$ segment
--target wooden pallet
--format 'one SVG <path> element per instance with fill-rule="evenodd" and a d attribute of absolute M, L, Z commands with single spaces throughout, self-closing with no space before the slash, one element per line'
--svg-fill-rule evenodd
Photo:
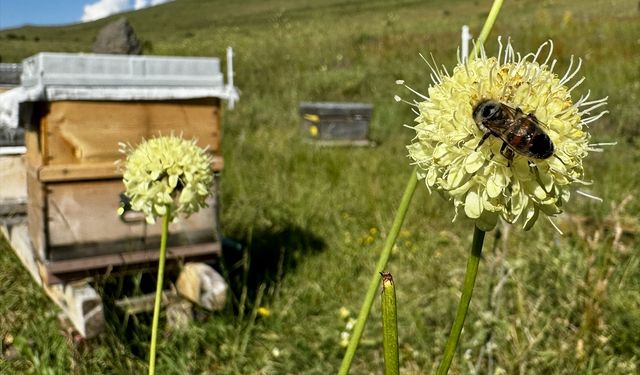
<path fill-rule="evenodd" d="M 63 316 L 83 338 L 92 338 L 102 332 L 105 324 L 104 307 L 100 296 L 92 285 L 93 278 L 89 276 L 79 277 L 75 274 L 69 272 L 73 267 L 64 268 L 66 273 L 56 273 L 51 271 L 61 270 L 60 264 L 51 265 L 38 259 L 31 244 L 26 223 L 20 223 L 15 225 L 1 225 L 0 229 L 5 237 L 10 243 L 11 247 L 32 277 L 45 293 L 62 311 Z M 219 310 L 224 306 L 227 286 L 222 278 L 215 270 L 205 263 L 191 262 L 184 265 L 175 283 L 177 289 L 167 291 L 163 297 L 163 304 L 167 307 L 168 315 L 173 317 L 170 321 L 177 322 L 184 321 L 191 311 L 191 304 L 197 304 L 210 311 Z M 116 301 L 116 305 L 131 314 L 152 310 L 154 294 L 150 294 L 131 298 L 126 298 Z M 121 256 L 122 265 L 130 266 L 135 264 L 149 268 L 149 262 L 157 262 L 157 252 L 145 251 L 138 255 L 130 254 Z M 90 264 L 100 264 L 96 259 L 83 259 Z M 195 255 L 200 251 L 204 254 L 211 252 L 202 252 L 202 247 L 197 246 Z M 82 262 L 76 261 L 66 265 L 79 266 Z M 168 255 L 169 260 L 176 257 L 176 253 Z M 212 250 L 218 253 L 219 247 L 213 246 Z M 87 273 L 87 266 L 81 270 Z M 100 271 L 99 266 L 95 270 Z"/>

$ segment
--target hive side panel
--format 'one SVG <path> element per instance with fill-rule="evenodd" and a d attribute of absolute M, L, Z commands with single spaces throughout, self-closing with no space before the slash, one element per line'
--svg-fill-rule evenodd
<path fill-rule="evenodd" d="M 131 220 L 127 223 L 123 222 L 117 214 L 117 210 L 120 205 L 120 194 L 124 189 L 121 179 L 96 181 L 52 183 L 48 185 L 47 203 L 49 208 L 47 217 L 49 233 L 48 242 L 53 259 L 66 259 L 81 256 L 95 255 L 96 248 L 101 253 L 114 253 L 140 250 L 157 243 L 161 232 L 160 220 L 155 224 L 146 224 L 142 217 L 138 216 L 139 220 Z M 213 240 L 214 217 L 212 209 L 204 209 L 197 213 L 170 225 L 170 239 L 172 244 L 186 244 L 199 243 Z M 85 255 L 83 248 L 87 249 Z"/>
<path fill-rule="evenodd" d="M 22 155 L 11 155 L 9 156 L 0 156 L 0 205 L 7 204 L 23 203 L 27 201 L 26 174 L 25 157 Z M 0 206 L 0 211 L 3 209 Z"/>
<path fill-rule="evenodd" d="M 118 180 L 111 180 L 107 181 L 95 181 L 60 183 L 49 184 L 47 199 L 48 205 L 49 244 L 51 247 L 95 242 L 114 241 L 128 238 L 143 237 L 143 228 L 142 224 L 134 225 L 127 225 L 122 223 L 117 214 L 120 200 L 119 195 L 124 189 L 122 182 Z"/>
<path fill-rule="evenodd" d="M 114 161 L 120 158 L 118 143 L 125 142 L 137 143 L 147 134 L 149 125 L 146 110 L 142 104 L 134 102 L 103 102 L 81 101 L 59 101 L 50 103 L 50 109 L 47 119 L 46 141 L 47 145 L 47 164 L 56 165 Z"/>
<path fill-rule="evenodd" d="M 186 139 L 197 139 L 199 147 L 207 147 L 214 155 L 220 155 L 220 132 L 219 109 L 219 99 L 209 98 L 211 99 L 197 99 L 185 101 L 161 102 L 149 104 L 147 108 L 149 118 L 150 132 L 149 136 L 154 136 L 160 134 L 166 135 L 170 134 L 179 135 Z"/>
<path fill-rule="evenodd" d="M 187 139 L 196 138 L 201 147 L 208 147 L 214 154 L 219 155 L 220 145 L 219 98 L 172 101 L 124 102 L 94 101 L 59 101 L 49 103 L 49 111 L 42 122 L 43 152 L 46 165 L 75 165 L 85 163 L 96 163 L 113 162 L 123 157 L 119 152 L 119 142 L 136 145 L 143 139 L 170 134 L 181 135 Z"/>

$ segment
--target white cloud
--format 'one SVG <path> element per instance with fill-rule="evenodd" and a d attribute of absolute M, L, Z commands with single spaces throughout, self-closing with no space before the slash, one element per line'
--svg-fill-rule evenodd
<path fill-rule="evenodd" d="M 84 12 L 81 19 L 84 23 L 85 22 L 91 21 L 106 17 L 112 14 L 124 11 L 129 7 L 129 0 L 100 0 L 96 2 L 84 6 Z"/>
<path fill-rule="evenodd" d="M 134 9 L 136 10 L 141 9 L 147 7 L 147 0 L 135 0 L 134 5 Z"/>
<path fill-rule="evenodd" d="M 112 14 L 122 12 L 131 9 L 131 0 L 98 0 L 98 1 L 84 6 L 84 12 L 81 18 L 82 23 L 95 20 L 106 17 Z M 133 0 L 133 9 L 136 10 L 165 3 L 173 0 Z"/>

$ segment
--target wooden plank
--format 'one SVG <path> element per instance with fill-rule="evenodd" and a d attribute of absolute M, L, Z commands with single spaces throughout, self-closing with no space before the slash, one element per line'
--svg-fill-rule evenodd
<path fill-rule="evenodd" d="M 193 311 L 191 302 L 183 299 L 177 294 L 175 290 L 164 290 L 162 294 L 161 305 L 163 309 L 166 320 L 165 329 L 180 329 L 185 327 L 193 318 Z M 126 315 L 133 315 L 145 312 L 149 312 L 153 311 L 155 300 L 155 293 L 132 297 L 127 297 L 116 301 L 116 306 L 123 310 Z"/>
<path fill-rule="evenodd" d="M 99 101 L 59 101 L 49 103 L 49 113 L 42 122 L 43 131 L 45 135 L 45 146 L 43 153 L 47 164 L 52 165 L 104 162 L 113 162 L 121 158 L 118 143 L 138 144 L 141 140 L 162 134 L 181 134 L 185 139 L 196 138 L 201 147 L 207 146 L 215 154 L 219 154 L 220 142 L 218 99 L 196 99 L 176 101 L 119 102 Z"/>
<path fill-rule="evenodd" d="M 44 166 L 40 168 L 38 173 L 40 181 L 45 182 L 79 181 L 84 180 L 94 180 L 120 178 L 122 177 L 122 171 L 112 162 L 106 162 L 87 163 L 77 164 L 68 164 L 56 165 L 58 164 Z M 213 156 L 212 168 L 215 172 L 222 170 L 224 164 L 222 156 Z"/>
<path fill-rule="evenodd" d="M 172 134 L 181 135 L 185 139 L 197 139 L 199 147 L 208 147 L 213 154 L 220 155 L 220 118 L 219 109 L 220 101 L 216 98 L 198 100 L 192 103 L 186 102 L 154 102 L 148 106 L 148 122 L 151 124 L 148 137 L 157 134 Z"/>
<path fill-rule="evenodd" d="M 27 199 L 26 167 L 23 155 L 14 155 L 10 156 L 0 156 L 0 179 L 1 183 L 0 194 L 0 205 L 7 203 L 11 204 L 26 203 Z"/>
<path fill-rule="evenodd" d="M 75 246 L 81 246 L 85 244 L 132 240 L 142 243 L 145 238 L 159 237 L 161 232 L 161 225 L 159 221 L 152 225 L 145 222 L 127 223 L 123 222 L 117 214 L 117 210 L 120 205 L 120 194 L 125 190 L 121 180 L 104 180 L 100 181 L 68 182 L 47 184 L 47 198 L 48 214 L 47 218 L 48 230 L 48 247 Z M 170 237 L 183 238 L 188 242 L 192 232 L 193 242 L 201 242 L 200 233 L 208 233 L 212 239 L 215 219 L 213 210 L 205 208 L 187 218 L 182 218 L 169 226 Z M 211 197 L 210 205 L 215 201 Z"/>
<path fill-rule="evenodd" d="M 29 236 L 36 255 L 41 259 L 45 259 L 46 240 L 45 233 L 46 229 L 45 222 L 46 210 L 45 193 L 43 185 L 38 181 L 36 173 L 33 169 L 27 168 L 27 192 L 28 196 L 27 205 L 27 219 Z"/>
<path fill-rule="evenodd" d="M 42 155 L 40 154 L 38 137 L 39 137 L 37 129 L 28 129 L 25 133 L 25 146 L 27 150 L 25 154 L 26 161 L 27 165 L 31 166 L 36 168 L 42 165 Z"/>
<path fill-rule="evenodd" d="M 120 158 L 118 142 L 129 142 L 138 143 L 146 134 L 148 125 L 143 104 L 139 102 L 116 102 L 72 101 L 58 101 L 49 103 L 49 113 L 46 117 L 47 125 L 45 143 L 47 148 L 44 154 L 48 165 L 76 164 L 82 162 L 113 162 Z"/>
<path fill-rule="evenodd" d="M 305 139 L 304 141 L 307 143 L 322 147 L 375 147 L 376 145 L 375 141 L 363 140 L 322 140 L 318 139 L 318 140 Z"/>
<path fill-rule="evenodd" d="M 150 294 L 145 294 L 141 296 L 131 297 L 127 297 L 117 300 L 115 304 L 125 312 L 131 315 L 140 314 L 138 313 L 154 311 L 155 293 Z M 162 292 L 162 299 L 161 303 L 163 307 L 171 304 L 180 303 L 181 298 L 176 291 L 168 290 Z"/>
<path fill-rule="evenodd" d="M 70 273 L 110 267 L 156 262 L 159 257 L 159 252 L 157 248 L 138 251 L 112 254 L 74 259 L 46 262 L 46 267 L 49 273 L 56 274 Z M 167 249 L 167 259 L 172 259 L 196 257 L 211 256 L 219 255 L 221 251 L 220 243 L 216 242 L 200 244 L 180 246 Z"/>
<path fill-rule="evenodd" d="M 40 272 L 29 236 L 29 232 L 26 224 L 20 224 L 12 227 L 10 231 L 10 236 L 7 237 L 14 252 L 31 275 L 38 285 L 43 285 L 43 281 Z"/>
<path fill-rule="evenodd" d="M 38 149 L 41 156 L 41 161 L 42 165 L 48 164 L 50 159 L 50 150 L 51 144 L 48 140 L 49 130 L 49 119 L 45 114 L 41 119 L 39 127 L 38 140 Z"/>
<path fill-rule="evenodd" d="M 38 171 L 38 175 L 41 182 L 51 182 L 77 180 L 89 180 L 114 178 L 123 176 L 122 174 L 113 162 L 96 162 L 98 163 L 74 164 L 66 164 L 58 165 L 58 164 L 43 166 Z"/>
<path fill-rule="evenodd" d="M 45 285 L 44 289 L 46 293 L 63 311 L 65 316 L 72 324 L 81 336 L 87 338 L 92 338 L 97 336 L 104 329 L 105 323 L 102 300 L 99 295 L 87 280 L 81 280 L 77 282 L 69 284 Z"/>
<path fill-rule="evenodd" d="M 44 269 L 37 259 L 29 238 L 28 229 L 26 224 L 12 226 L 9 238 L 11 247 L 37 284 L 43 289 L 50 299 L 58 305 L 80 335 L 87 338 L 96 336 L 104 328 L 104 318 L 102 302 L 98 294 L 85 279 L 78 282 L 68 284 L 50 285 L 42 273 Z"/>

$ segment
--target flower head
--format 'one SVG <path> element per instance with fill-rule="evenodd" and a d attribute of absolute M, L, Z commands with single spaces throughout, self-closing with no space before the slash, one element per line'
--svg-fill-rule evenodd
<path fill-rule="evenodd" d="M 176 136 L 164 136 L 145 141 L 135 148 L 121 144 L 121 151 L 126 154 L 123 178 L 126 196 L 130 199 L 131 208 L 136 211 L 142 211 L 148 223 L 153 223 L 156 216 L 163 216 L 169 207 L 172 221 L 182 214 L 187 216 L 206 206 L 206 200 L 210 193 L 213 180 L 211 166 L 211 158 L 204 149 L 197 146 L 195 140 L 188 141 Z M 119 214 L 123 213 L 124 209 L 120 207 Z"/>
<path fill-rule="evenodd" d="M 606 111 L 590 117 L 590 112 L 606 104 L 606 98 L 588 101 L 589 92 L 573 103 L 570 92 L 585 79 L 580 79 L 571 87 L 567 86 L 580 69 L 581 59 L 574 69 L 573 58 L 567 72 L 562 78 L 553 72 L 556 60 L 550 62 L 553 44 L 549 41 L 541 46 L 537 52 L 522 56 L 514 51 L 509 42 L 504 49 L 501 43 L 498 57 L 488 57 L 482 48 L 478 57 L 463 62 L 461 58 L 451 74 L 429 63 L 433 83 L 428 87 L 428 96 L 421 96 L 422 100 L 414 103 L 418 113 L 415 137 L 407 148 L 410 156 L 419 167 L 419 175 L 430 189 L 436 190 L 453 203 L 457 214 L 461 207 L 467 217 L 475 220 L 480 229 L 489 230 L 494 227 L 499 216 L 511 223 L 522 220 L 526 229 L 530 228 L 541 213 L 551 217 L 561 212 L 570 195 L 569 186 L 574 183 L 584 183 L 582 160 L 595 145 L 590 145 L 586 125 L 600 118 Z M 538 157 L 522 152 L 534 146 L 531 138 L 515 138 L 508 134 L 522 127 L 522 123 L 509 122 L 509 127 L 491 131 L 474 119 L 474 109 L 487 100 L 504 104 L 504 110 L 536 124 L 537 130 L 548 136 L 547 150 L 538 153 Z M 549 50 L 546 60 L 539 62 L 540 53 L 547 46 Z M 525 130 L 528 134 L 534 131 L 530 124 Z"/>

